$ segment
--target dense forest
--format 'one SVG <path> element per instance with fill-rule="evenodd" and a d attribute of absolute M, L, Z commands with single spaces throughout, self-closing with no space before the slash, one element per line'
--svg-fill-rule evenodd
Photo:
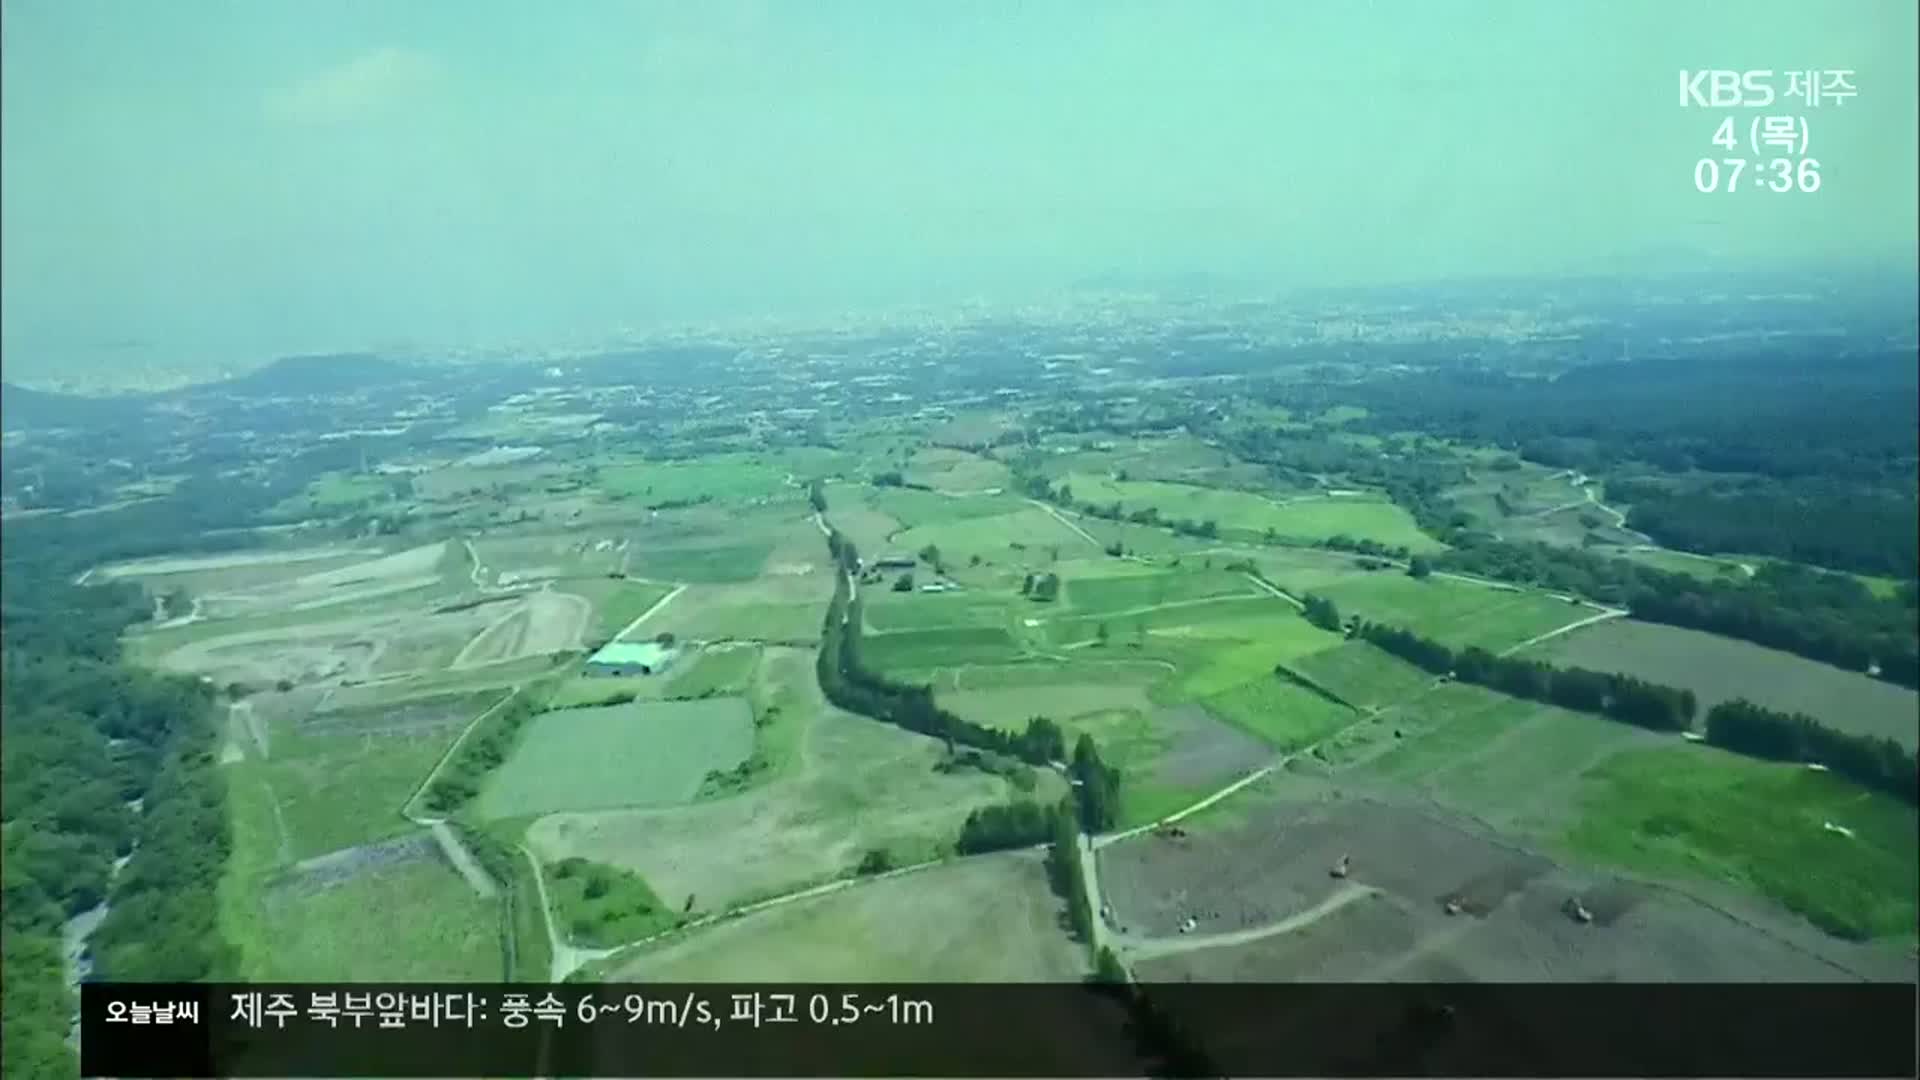
<path fill-rule="evenodd" d="M 140 672 L 118 662 L 119 631 L 149 611 L 136 589 L 123 586 L 84 588 L 71 585 L 66 558 L 9 558 L 0 610 L 0 634 L 5 634 L 4 681 L 0 681 L 1 818 L 4 822 L 4 1033 L 4 1074 L 10 1077 L 72 1076 L 78 1066 L 65 1041 L 76 1000 L 67 987 L 60 933 L 65 920 L 105 902 L 111 906 L 91 939 L 95 977 L 137 981 L 203 979 L 231 973 L 231 956 L 218 928 L 214 892 L 228 849 L 223 785 L 214 768 L 213 694 L 197 681 Z"/>

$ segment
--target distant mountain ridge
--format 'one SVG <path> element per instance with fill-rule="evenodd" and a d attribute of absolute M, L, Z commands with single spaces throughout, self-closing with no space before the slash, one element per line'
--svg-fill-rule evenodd
<path fill-rule="evenodd" d="M 0 382 L 0 428 L 8 431 L 86 426 L 116 421 L 137 415 L 155 396 L 146 394 L 97 397 L 39 390 L 8 382 Z"/>
<path fill-rule="evenodd" d="M 411 380 L 419 372 L 419 365 L 366 353 L 346 353 L 284 357 L 234 378 L 189 388 L 185 392 L 219 392 L 262 397 L 344 394 L 369 385 L 388 385 Z"/>

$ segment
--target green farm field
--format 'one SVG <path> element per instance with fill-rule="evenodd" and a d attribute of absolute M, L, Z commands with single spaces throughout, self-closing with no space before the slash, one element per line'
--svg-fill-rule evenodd
<path fill-rule="evenodd" d="M 627 552 L 626 571 L 629 576 L 657 581 L 715 584 L 751 581 L 759 575 L 774 545 L 767 541 L 749 541 L 712 545 L 686 546 L 650 546 L 634 541 Z"/>
<path fill-rule="evenodd" d="M 1914 809 L 1826 774 L 1786 764 L 1755 761 L 1701 745 L 1623 753 L 1593 770 L 1578 794 L 1583 814 L 1564 839 L 1575 851 L 1601 862 L 1647 873 L 1718 881 L 1766 896 L 1830 932 L 1848 937 L 1911 940 L 1916 932 L 1916 879 L 1920 874 L 1920 834 Z M 1850 837 L 1827 827 L 1829 823 L 1852 831 Z"/>
<path fill-rule="evenodd" d="M 1261 590 L 1243 575 L 1220 570 L 1194 570 L 1190 571 L 1066 579 L 1066 599 L 1077 613 L 1095 615 L 1226 596 L 1258 594 Z"/>
<path fill-rule="evenodd" d="M 1591 608 L 1574 605 L 1535 592 L 1497 589 L 1473 583 L 1435 577 L 1416 579 L 1402 573 L 1376 572 L 1329 585 L 1314 591 L 1336 603 L 1343 617 L 1360 616 L 1370 621 L 1389 623 L 1434 638 L 1454 648 L 1477 646 L 1497 652 L 1595 614 Z"/>
<path fill-rule="evenodd" d="M 1363 640 L 1350 640 L 1286 661 L 1290 668 L 1350 702 L 1364 708 L 1379 708 L 1410 698 L 1431 686 L 1435 677 Z"/>
<path fill-rule="evenodd" d="M 401 809 L 465 724 L 498 701 L 502 695 L 494 692 L 417 707 L 420 713 L 435 714 L 443 721 L 435 726 L 381 729 L 380 713 L 360 714 L 359 723 L 336 721 L 325 726 L 276 722 L 271 729 L 271 756 L 256 767 L 263 768 L 275 792 L 292 859 L 302 859 L 399 834 L 413 828 L 401 815 Z M 398 724 L 412 709 L 387 709 Z"/>
<path fill-rule="evenodd" d="M 956 563 L 975 555 L 991 562 L 1023 561 L 1013 557 L 1022 554 L 1014 545 L 1022 545 L 1036 562 L 1041 552 L 1057 547 L 1063 552 L 1091 549 L 1088 542 L 1051 514 L 1037 507 L 1026 506 L 1009 513 L 937 522 L 911 528 L 893 538 L 890 545 L 897 550 L 916 552 L 930 545 L 938 547 L 947 562 Z"/>
<path fill-rule="evenodd" d="M 898 593 L 886 587 L 866 590 L 863 597 L 863 611 L 867 626 L 876 631 L 916 630 L 974 626 L 1003 627 L 1017 614 L 1031 608 L 1038 610 L 1043 606 L 1004 591 L 969 590 L 955 593 Z"/>
<path fill-rule="evenodd" d="M 865 664 L 880 671 L 908 668 L 924 668 L 966 663 L 997 663 L 1011 660 L 1022 654 L 1021 646 L 1003 629 L 988 627 L 957 627 L 952 628 L 863 635 L 859 653 Z"/>
<path fill-rule="evenodd" d="M 564 591 L 585 597 L 594 608 L 588 636 L 588 641 L 611 639 L 671 592 L 673 587 L 656 583 L 601 578 L 570 581 L 564 587 Z"/>
<path fill-rule="evenodd" d="M 757 463 L 744 456 L 722 456 L 693 461 L 645 462 L 601 466 L 597 486 L 611 496 L 628 498 L 651 507 L 666 502 L 687 502 L 707 497 L 718 503 L 742 503 L 798 494 L 785 483 L 785 472 L 776 465 Z"/>
<path fill-rule="evenodd" d="M 1032 508 L 1024 500 L 1010 494 L 963 496 L 951 496 L 905 488 L 872 488 L 866 496 L 866 502 L 874 509 L 898 522 L 900 528 L 908 530 L 975 519 L 1006 515 Z M 870 557 L 881 553 L 862 551 Z"/>
<path fill-rule="evenodd" d="M 692 897 L 694 912 L 720 910 L 850 873 L 868 851 L 880 849 L 900 866 L 949 854 L 962 823 L 972 809 L 1024 796 L 1050 802 L 1066 790 L 1055 774 L 1035 771 L 1033 789 L 1024 793 L 1004 776 L 979 770 L 942 768 L 946 750 L 940 741 L 827 706 L 820 696 L 810 655 L 798 649 L 769 649 L 766 681 L 778 715 L 762 735 L 780 739 L 787 747 L 761 750 L 773 761 L 763 783 L 684 806 L 549 815 L 532 825 L 528 841 L 549 861 L 576 856 L 633 870 L 676 909 Z"/>
<path fill-rule="evenodd" d="M 502 978 L 504 964 L 497 901 L 481 899 L 453 869 L 436 857 L 423 857 L 358 873 L 345 882 L 308 891 L 294 885 L 269 891 L 261 900 L 261 939 L 241 944 L 244 954 L 256 965 L 248 978 L 267 981 L 333 982 L 406 981 L 490 981 Z"/>
<path fill-rule="evenodd" d="M 694 798 L 709 771 L 730 769 L 746 759 L 753 749 L 752 713 L 744 700 L 722 698 L 690 702 L 654 702 L 546 712 L 528 724 L 510 758 L 490 775 L 476 803 L 476 812 L 489 819 L 562 811 L 682 803 Z"/>
<path fill-rule="evenodd" d="M 760 649 L 756 647 L 729 647 L 704 649 L 690 664 L 683 664 L 665 688 L 665 696 L 672 698 L 693 698 L 725 694 L 744 694 L 751 685 L 760 660 Z"/>
<path fill-rule="evenodd" d="M 1005 464 L 970 453 L 938 447 L 927 447 L 914 453 L 904 474 L 908 482 L 922 484 L 938 491 L 962 493 L 982 492 L 1006 487 L 1011 480 Z"/>
<path fill-rule="evenodd" d="M 1041 860 L 1033 853 L 1004 853 L 964 860 L 774 908 L 698 930 L 622 958 L 608 975 L 614 979 L 685 982 L 797 980 L 816 981 L 1073 981 L 1087 970 L 1081 949 L 1059 930 L 1059 902 L 1049 888 Z"/>
<path fill-rule="evenodd" d="M 1117 501 L 1125 512 L 1152 507 L 1164 518 L 1216 522 L 1220 530 L 1263 536 L 1269 529 L 1280 538 L 1313 541 L 1344 535 L 1417 551 L 1438 550 L 1445 546 L 1418 529 L 1408 512 L 1389 502 L 1364 496 L 1307 498 L 1278 502 L 1251 493 L 1153 481 L 1118 481 L 1086 473 L 1075 473 L 1068 478 L 1075 501 L 1106 505 Z"/>
<path fill-rule="evenodd" d="M 1203 628 L 1220 635 L 1219 647 L 1201 664 L 1194 667 L 1177 682 L 1175 693 L 1183 697 L 1204 698 L 1257 679 L 1272 678 L 1277 664 L 1293 665 L 1296 660 L 1340 645 L 1341 637 L 1307 623 L 1302 617 L 1285 617 L 1211 624 Z"/>
<path fill-rule="evenodd" d="M 1210 713 L 1261 739 L 1279 751 L 1291 751 L 1312 744 L 1361 719 L 1355 712 L 1278 676 L 1268 674 L 1199 700 Z"/>
<path fill-rule="evenodd" d="M 786 642 L 817 641 L 828 605 L 825 599 L 803 601 L 754 599 L 758 586 L 728 587 L 693 586 L 641 626 L 642 639 L 667 630 L 684 639 L 709 641 L 729 639 Z"/>
<path fill-rule="evenodd" d="M 1741 697 L 1770 708 L 1807 714 L 1840 730 L 1892 739 L 1910 750 L 1920 743 L 1920 695 L 1904 687 L 1776 650 L 1695 630 L 1618 618 L 1573 632 L 1542 646 L 1557 662 L 1604 671 L 1623 671 L 1655 682 L 1694 690 L 1702 717 L 1715 703 Z"/>

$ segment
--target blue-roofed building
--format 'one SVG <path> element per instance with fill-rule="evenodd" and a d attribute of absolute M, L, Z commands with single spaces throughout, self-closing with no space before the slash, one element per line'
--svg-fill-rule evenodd
<path fill-rule="evenodd" d="M 656 674 L 672 663 L 677 650 L 654 641 L 636 642 L 613 641 L 589 657 L 585 667 L 585 674 L 592 676 L 627 676 Z"/>

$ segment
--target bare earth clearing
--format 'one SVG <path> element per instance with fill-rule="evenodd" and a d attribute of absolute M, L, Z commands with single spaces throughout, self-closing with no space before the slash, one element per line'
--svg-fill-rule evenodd
<path fill-rule="evenodd" d="M 1148 980 L 1444 981 L 1448 980 L 1805 981 L 1892 976 L 1898 965 L 1885 952 L 1848 944 L 1803 927 L 1766 925 L 1718 910 L 1672 890 L 1557 866 L 1546 858 L 1420 810 L 1363 798 L 1337 797 L 1309 802 L 1274 802 L 1244 810 L 1240 820 L 1172 838 L 1149 833 L 1099 850 L 1101 881 L 1121 943 L 1140 938 L 1178 938 L 1181 921 L 1192 916 L 1198 936 L 1264 929 L 1324 904 L 1340 890 L 1360 885 L 1376 892 L 1251 942 L 1177 952 L 1150 946 L 1135 973 Z M 1594 915 L 1591 923 L 1576 922 L 1563 907 L 1575 897 Z M 1349 877 L 1338 879 L 1330 871 L 1344 855 L 1352 858 Z"/>

